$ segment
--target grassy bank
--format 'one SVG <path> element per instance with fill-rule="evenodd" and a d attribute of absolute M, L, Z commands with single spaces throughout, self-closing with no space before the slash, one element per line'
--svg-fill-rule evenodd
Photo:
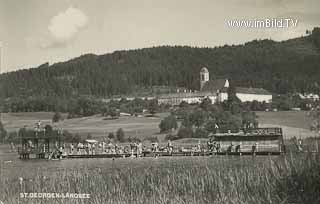
<path fill-rule="evenodd" d="M 307 155 L 296 155 L 278 158 L 267 158 L 263 163 L 258 162 L 257 158 L 244 159 L 226 157 L 209 160 L 196 160 L 189 162 L 177 162 L 170 160 L 161 167 L 144 163 L 140 165 L 119 168 L 115 166 L 107 171 L 100 168 L 93 170 L 84 169 L 74 170 L 62 170 L 50 176 L 46 176 L 40 171 L 36 172 L 36 176 L 23 181 L 20 186 L 18 178 L 7 178 L 1 180 L 0 193 L 0 199 L 5 203 L 18 203 L 18 192 L 64 192 L 91 193 L 91 199 L 73 200 L 50 199 L 46 200 L 22 199 L 20 203 L 62 203 L 188 203 L 250 203 L 254 204 L 261 203 L 319 203 L 320 199 L 320 155 Z"/>

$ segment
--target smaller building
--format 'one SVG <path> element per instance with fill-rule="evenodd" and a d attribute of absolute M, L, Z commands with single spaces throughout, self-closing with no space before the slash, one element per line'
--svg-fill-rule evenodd
<path fill-rule="evenodd" d="M 318 94 L 311 93 L 307 94 L 302 94 L 300 93 L 298 94 L 301 99 L 308 99 L 314 101 L 319 101 L 320 98 Z"/>
<path fill-rule="evenodd" d="M 218 99 L 217 94 L 209 92 L 192 92 L 182 93 L 178 92 L 180 93 L 176 93 L 161 95 L 158 98 L 158 103 L 161 104 L 166 104 L 174 106 L 175 105 L 179 105 L 182 101 L 186 102 L 190 104 L 201 103 L 205 98 L 209 98 L 212 102 L 213 103 Z"/>
<path fill-rule="evenodd" d="M 260 88 L 252 88 L 236 87 L 236 95 L 240 100 L 242 102 L 250 102 L 254 101 L 263 102 L 269 103 L 272 102 L 272 94 L 268 91 L 264 89 Z"/>

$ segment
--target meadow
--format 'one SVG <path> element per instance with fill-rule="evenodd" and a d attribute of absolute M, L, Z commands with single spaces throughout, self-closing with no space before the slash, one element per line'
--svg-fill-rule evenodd
<path fill-rule="evenodd" d="M 122 128 L 124 131 L 126 136 L 135 137 L 142 139 L 149 136 L 156 136 L 160 141 L 164 139 L 165 134 L 159 134 L 160 130 L 158 126 L 160 122 L 169 113 L 159 113 L 154 116 L 156 117 L 137 117 L 123 116 L 114 120 L 104 120 L 104 117 L 97 115 L 86 117 L 70 119 L 66 119 L 58 123 L 51 124 L 53 113 L 49 112 L 30 112 L 26 113 L 8 113 L 3 114 L 3 121 L 5 128 L 9 131 L 16 131 L 25 126 L 33 129 L 37 121 L 41 120 L 43 125 L 49 124 L 56 128 L 62 128 L 63 130 L 67 130 L 73 133 L 77 133 L 85 138 L 90 133 L 94 138 L 98 139 L 102 137 L 106 137 L 110 132 L 115 132 L 118 128 Z M 260 127 L 281 127 L 283 130 L 285 139 L 288 139 L 294 136 L 304 138 L 314 136 L 314 133 L 309 130 L 309 128 L 311 121 L 306 112 L 304 111 L 283 111 L 281 112 L 257 112 L 258 119 Z"/>
<path fill-rule="evenodd" d="M 259 126 L 262 127 L 281 127 L 283 130 L 284 137 L 285 139 L 289 139 L 293 137 L 301 138 L 303 139 L 308 137 L 315 136 L 314 132 L 310 131 L 310 126 L 312 122 L 311 118 L 308 116 L 308 112 L 306 111 L 286 111 L 270 112 L 266 112 L 260 111 L 262 112 L 256 112 L 257 116 L 258 116 Z"/>
<path fill-rule="evenodd" d="M 89 133 L 95 138 L 98 139 L 102 137 L 107 137 L 110 132 L 115 132 L 121 127 L 124 131 L 126 136 L 141 138 L 142 139 L 148 136 L 156 136 L 160 139 L 165 137 L 165 134 L 159 134 L 160 130 L 158 126 L 162 118 L 169 114 L 163 113 L 158 114 L 154 117 L 145 117 L 123 116 L 117 119 L 111 120 L 105 120 L 105 118 L 100 115 L 96 115 L 88 117 L 75 118 L 71 119 L 66 119 L 57 123 L 52 123 L 53 113 L 49 112 L 31 112 L 29 113 L 13 113 L 3 114 L 3 121 L 5 128 L 9 131 L 16 131 L 20 128 L 25 126 L 25 127 L 33 129 L 38 121 L 41 120 L 43 126 L 49 124 L 55 128 L 66 130 L 72 133 L 77 133 L 85 138 Z"/>
<path fill-rule="evenodd" d="M 15 152 L 11 153 L 8 145 L 2 146 L 0 148 L 0 203 L 67 203 L 149 203 L 166 204 L 175 203 L 179 204 L 192 203 L 244 203 L 248 204 L 271 203 L 292 203 L 296 204 L 309 203 L 320 203 L 320 157 L 318 153 L 311 153 L 289 154 L 278 156 L 224 156 L 202 157 L 182 157 L 123 159 L 68 159 L 59 161 L 37 160 L 19 160 Z M 160 114 L 155 117 L 121 117 L 116 120 L 103 120 L 101 116 L 96 116 L 66 120 L 56 125 L 74 133 L 85 135 L 89 133 L 98 139 L 108 132 L 114 131 L 120 127 L 124 129 L 127 136 L 145 137 L 151 135 L 155 135 L 161 139 L 164 135 L 159 134 L 158 124 L 164 115 Z M 266 113 L 258 113 L 261 126 L 270 124 L 291 130 L 298 135 L 300 130 L 308 131 L 306 121 L 302 112 L 278 112 Z M 10 131 L 17 130 L 25 125 L 32 128 L 39 119 L 45 124 L 51 124 L 52 113 L 12 113 L 3 115 L 5 128 Z M 90 194 L 90 199 L 42 199 L 18 198 L 21 192 L 80 193 Z M 191 139 L 184 139 L 178 142 L 184 144 L 196 142 Z M 285 132 L 285 136 L 297 136 L 289 132 Z M 277 119 L 274 114 L 285 114 Z M 311 136 L 311 132 L 305 135 Z"/>
<path fill-rule="evenodd" d="M 229 156 L 178 158 L 159 158 L 119 159 L 114 161 L 110 159 L 88 160 L 65 160 L 57 162 L 49 162 L 44 166 L 42 162 L 30 161 L 21 168 L 10 169 L 10 164 L 1 164 L 8 165 L 4 169 L 0 183 L 0 200 L 4 203 L 63 203 L 67 204 L 72 203 L 151 203 L 164 204 L 173 203 L 177 204 L 194 203 L 198 204 L 207 203 L 244 203 L 248 204 L 271 203 L 292 203 L 296 204 L 309 203 L 320 203 L 320 154 L 296 154 L 276 157 L 248 157 Z M 90 199 L 61 199 L 19 198 L 19 192 L 37 193 L 50 192 L 59 193 L 81 193 L 90 194 Z M 19 180 L 20 176 L 24 180 Z"/>

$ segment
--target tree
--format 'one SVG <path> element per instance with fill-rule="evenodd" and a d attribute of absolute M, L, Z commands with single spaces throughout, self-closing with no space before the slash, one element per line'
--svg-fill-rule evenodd
<path fill-rule="evenodd" d="M 62 136 L 63 134 L 63 140 L 66 142 L 73 142 L 73 134 L 66 130 L 64 130 Z"/>
<path fill-rule="evenodd" d="M 109 110 L 108 114 L 113 118 L 115 118 L 119 116 L 119 113 L 115 107 L 110 107 Z"/>
<path fill-rule="evenodd" d="M 87 139 L 93 139 L 92 135 L 89 133 L 87 135 Z"/>
<path fill-rule="evenodd" d="M 153 99 L 149 101 L 148 104 L 148 110 L 150 114 L 154 115 L 157 111 L 159 107 L 158 106 L 158 101 L 155 99 Z"/>
<path fill-rule="evenodd" d="M 208 111 L 210 107 L 212 104 L 212 102 L 210 98 L 205 98 L 200 104 L 200 106 L 203 110 Z"/>
<path fill-rule="evenodd" d="M 161 133 L 164 132 L 174 129 L 177 129 L 178 125 L 175 117 L 176 116 L 170 115 L 166 117 L 162 120 L 161 121 L 159 125 L 160 131 Z"/>
<path fill-rule="evenodd" d="M 76 133 L 73 138 L 72 140 L 74 143 L 78 143 L 81 142 L 82 138 L 81 137 L 78 133 Z"/>
<path fill-rule="evenodd" d="M 45 130 L 45 134 L 49 136 L 51 136 L 51 135 L 53 131 L 53 129 L 51 125 L 47 124 L 47 126 L 46 124 L 44 128 Z"/>
<path fill-rule="evenodd" d="M 114 133 L 110 132 L 108 135 L 108 137 L 110 140 L 115 138 Z"/>
<path fill-rule="evenodd" d="M 15 131 L 11 132 L 10 131 L 7 137 L 6 141 L 10 143 L 13 142 L 13 143 L 17 143 L 21 140 L 18 138 L 18 133 Z"/>
<path fill-rule="evenodd" d="M 119 128 L 116 132 L 116 136 L 118 141 L 120 142 L 124 142 L 125 140 L 125 134 L 122 128 Z"/>
<path fill-rule="evenodd" d="M 1 120 L 0 121 L 0 139 L 2 143 L 4 143 L 6 138 L 7 132 L 4 127 Z"/>
<path fill-rule="evenodd" d="M 61 121 L 59 120 L 63 120 L 62 116 L 60 112 L 55 112 L 54 116 L 53 114 L 52 122 L 55 123 Z"/>
<path fill-rule="evenodd" d="M 208 137 L 208 133 L 205 129 L 201 128 L 197 128 L 194 133 L 193 136 L 193 137 L 198 138 L 207 138 Z"/>
<path fill-rule="evenodd" d="M 186 101 L 182 101 L 179 105 L 180 108 L 188 108 L 189 106 L 189 105 Z"/>
<path fill-rule="evenodd" d="M 191 124 L 195 125 L 197 128 L 201 127 L 204 123 L 207 117 L 207 116 L 206 112 L 201 109 L 197 109 L 191 113 L 189 117 L 189 119 L 191 122 Z"/>
<path fill-rule="evenodd" d="M 209 133 L 216 133 L 217 127 L 218 129 L 217 125 L 217 121 L 215 119 L 211 119 L 207 121 L 205 125 L 205 130 Z"/>

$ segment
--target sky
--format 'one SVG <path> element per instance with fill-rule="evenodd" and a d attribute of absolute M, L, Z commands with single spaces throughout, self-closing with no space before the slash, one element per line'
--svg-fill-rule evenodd
<path fill-rule="evenodd" d="M 0 39 L 2 72 L 7 72 L 25 68 L 36 67 L 47 62 L 51 64 L 71 59 L 87 53 L 101 54 L 110 53 L 117 50 L 126 50 L 165 45 L 182 45 L 202 47 L 213 47 L 228 44 L 241 44 L 256 39 L 272 39 L 278 41 L 304 36 L 307 28 L 311 31 L 313 27 L 320 26 L 320 0 L 314 0 L 184 0 L 54 0 L 0 0 Z M 297 25 L 286 28 L 265 28 L 231 27 L 227 22 L 231 20 L 278 19 L 290 18 L 297 21 Z"/>

